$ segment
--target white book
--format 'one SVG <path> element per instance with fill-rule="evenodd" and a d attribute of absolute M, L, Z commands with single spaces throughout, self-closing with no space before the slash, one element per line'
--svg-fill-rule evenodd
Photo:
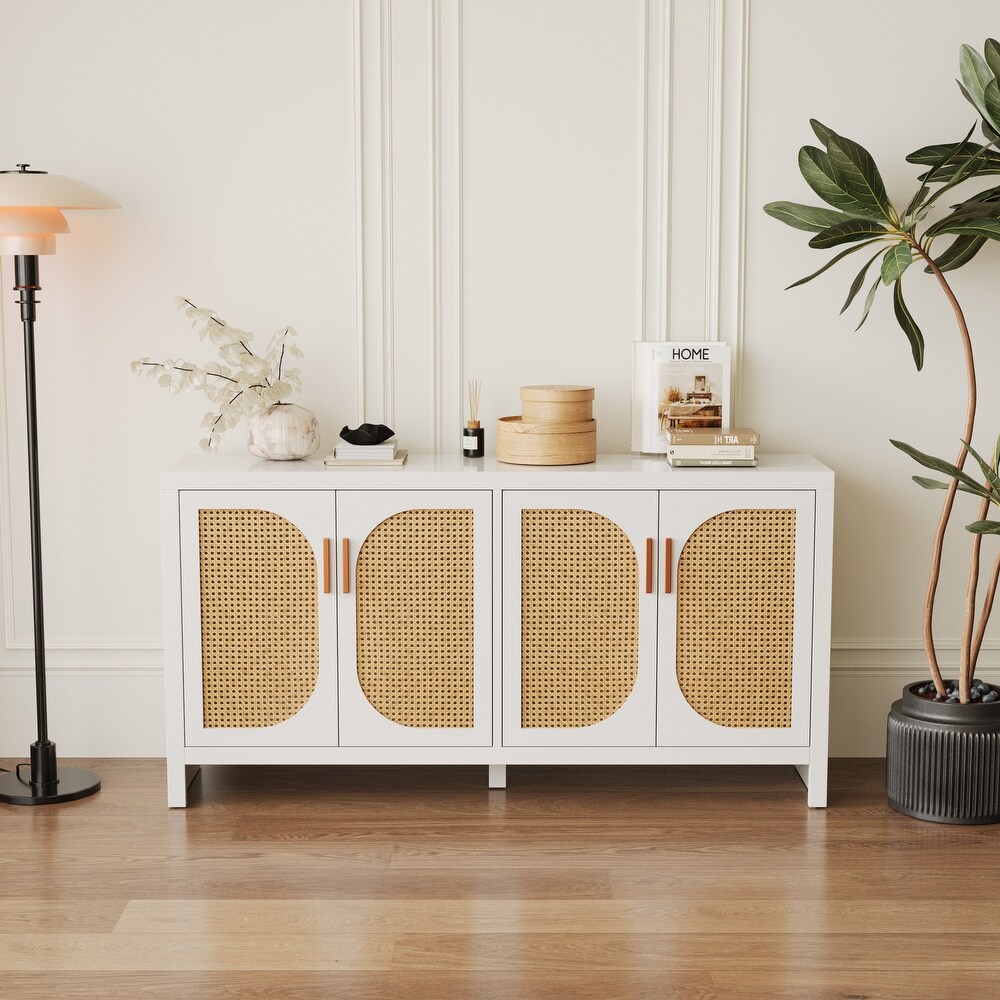
<path fill-rule="evenodd" d="M 339 442 L 335 447 L 334 452 L 335 457 L 340 458 L 365 459 L 390 459 L 396 456 L 397 441 L 395 437 L 376 445 L 358 445 L 343 441 Z"/>
<path fill-rule="evenodd" d="M 725 459 L 755 459 L 755 445 L 671 445 L 668 454 L 672 458 L 680 459 L 685 458 L 692 459 L 696 458 Z"/>
<path fill-rule="evenodd" d="M 667 454 L 670 447 L 668 431 L 682 429 L 721 429 L 729 426 L 732 421 L 730 394 L 730 352 L 728 344 L 712 341 L 687 342 L 671 341 L 633 343 L 633 367 L 631 445 L 633 451 L 652 454 Z"/>

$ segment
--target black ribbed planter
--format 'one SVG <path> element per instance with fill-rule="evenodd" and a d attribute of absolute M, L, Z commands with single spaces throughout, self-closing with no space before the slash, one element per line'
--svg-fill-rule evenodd
<path fill-rule="evenodd" d="M 922 685 L 918 683 L 904 687 L 902 698 L 893 703 L 887 720 L 886 787 L 890 805 L 899 812 L 928 821 L 956 824 L 983 824 L 1000 822 L 1000 702 L 960 704 L 934 702 L 914 693 Z"/>

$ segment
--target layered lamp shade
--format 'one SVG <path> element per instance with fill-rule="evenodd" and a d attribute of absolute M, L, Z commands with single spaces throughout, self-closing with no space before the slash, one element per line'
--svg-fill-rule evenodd
<path fill-rule="evenodd" d="M 0 801 L 18 805 L 50 804 L 82 798 L 100 789 L 100 777 L 87 769 L 58 766 L 55 743 L 48 736 L 38 459 L 34 343 L 34 328 L 38 289 L 38 256 L 56 253 L 56 235 L 70 231 L 63 210 L 118 208 L 116 201 L 89 185 L 68 177 L 31 170 L 28 164 L 18 164 L 15 170 L 0 171 L 0 255 L 14 256 L 15 284 L 24 334 L 25 385 L 29 505 L 37 738 L 30 748 L 30 761 L 17 765 L 13 771 L 0 774 Z"/>

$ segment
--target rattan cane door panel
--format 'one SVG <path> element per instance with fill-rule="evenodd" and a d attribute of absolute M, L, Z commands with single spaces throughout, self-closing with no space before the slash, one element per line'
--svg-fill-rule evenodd
<path fill-rule="evenodd" d="M 505 496 L 504 515 L 505 545 L 517 538 L 505 563 L 505 596 L 512 627 L 505 630 L 505 740 L 525 744 L 567 742 L 572 745 L 609 742 L 640 743 L 653 741 L 652 661 L 655 603 L 652 593 L 645 594 L 647 546 L 657 531 L 655 494 L 603 493 Z M 517 700 L 508 697 L 516 681 Z"/>
<path fill-rule="evenodd" d="M 316 563 L 309 543 L 292 522 L 267 510 L 200 509 L 199 520 L 201 600 L 203 726 L 207 728 L 261 728 L 287 721 L 302 709 L 313 693 L 319 673 L 319 624 Z"/>
<path fill-rule="evenodd" d="M 696 732 L 706 741 L 754 743 L 761 733 L 771 745 L 807 739 L 809 652 L 808 628 L 803 622 L 802 606 L 811 604 L 811 504 L 799 494 L 789 494 L 784 501 L 751 495 L 742 497 L 748 504 L 717 511 L 689 509 L 687 516 L 693 524 L 674 541 L 679 547 L 672 594 L 661 604 L 661 678 L 666 696 L 673 692 L 686 711 L 676 716 L 685 742 Z M 681 500 L 664 519 L 676 531 L 684 518 Z M 664 719 L 660 737 L 670 740 L 670 720 Z"/>
<path fill-rule="evenodd" d="M 444 509 L 401 510 L 376 526 L 361 545 L 356 564 L 357 670 L 360 686 L 371 705 L 387 719 L 411 728 L 472 728 L 474 697 L 474 562 L 472 509 Z"/>
<path fill-rule="evenodd" d="M 348 588 L 341 596 L 340 679 L 345 740 L 361 743 L 414 744 L 477 744 L 487 739 L 491 688 L 488 640 L 491 615 L 490 494 L 472 490 L 462 494 L 406 493 L 402 494 L 342 493 L 338 499 L 341 533 L 349 554 Z"/>
<path fill-rule="evenodd" d="M 186 553 L 182 580 L 191 627 L 185 631 L 185 707 L 187 739 L 193 745 L 336 745 L 334 609 L 332 598 L 321 595 L 317 557 L 322 548 L 322 532 L 333 535 L 334 503 L 331 494 L 263 493 L 186 494 L 182 502 L 182 545 Z"/>
<path fill-rule="evenodd" d="M 619 710 L 633 691 L 638 671 L 639 572 L 637 555 L 625 533 L 609 518 L 590 510 L 545 508 L 521 510 L 521 728 L 579 728 L 602 722 Z"/>

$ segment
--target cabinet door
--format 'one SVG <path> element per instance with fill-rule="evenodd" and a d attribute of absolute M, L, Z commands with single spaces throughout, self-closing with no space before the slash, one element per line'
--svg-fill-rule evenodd
<path fill-rule="evenodd" d="M 657 532 L 657 494 L 653 491 L 566 491 L 550 492 L 504 491 L 503 502 L 503 731 L 505 744 L 529 746 L 650 746 L 654 744 L 656 595 L 655 540 Z"/>
<path fill-rule="evenodd" d="M 671 559 L 661 574 L 657 742 L 661 745 L 734 746 L 792 746 L 809 744 L 812 589 L 815 500 L 813 492 L 698 491 L 661 493 L 660 531 L 670 540 Z"/>
<path fill-rule="evenodd" d="M 321 746 L 337 744 L 335 605 L 334 595 L 322 593 L 321 566 L 325 539 L 334 534 L 334 496 L 333 492 L 258 491 L 183 492 L 180 497 L 185 725 L 186 744 L 190 746 Z"/>
<path fill-rule="evenodd" d="M 378 746 L 482 746 L 492 744 L 492 621 L 491 491 L 373 491 L 338 491 L 339 624 L 341 739 L 343 745 Z"/>

